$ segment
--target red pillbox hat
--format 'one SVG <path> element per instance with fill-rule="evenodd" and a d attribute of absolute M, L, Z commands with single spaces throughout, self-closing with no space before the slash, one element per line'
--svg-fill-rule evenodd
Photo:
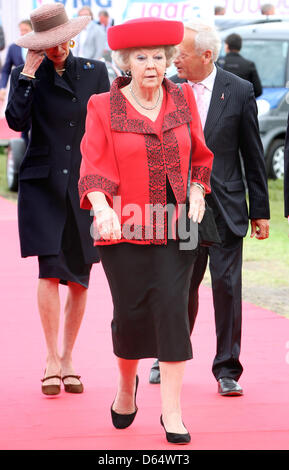
<path fill-rule="evenodd" d="M 183 40 L 184 30 L 183 22 L 172 20 L 166 20 L 158 18 L 147 17 L 137 19 L 129 20 L 122 24 L 111 27 L 108 30 L 108 44 L 111 49 L 115 50 L 138 47 L 148 47 L 170 45 L 177 45 Z"/>

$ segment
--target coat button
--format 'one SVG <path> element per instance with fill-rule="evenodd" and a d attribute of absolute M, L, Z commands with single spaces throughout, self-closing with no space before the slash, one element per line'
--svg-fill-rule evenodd
<path fill-rule="evenodd" d="M 66 145 L 65 149 L 68 151 L 71 150 L 71 146 L 70 145 Z"/>
<path fill-rule="evenodd" d="M 62 170 L 63 174 L 68 174 L 68 169 L 64 169 Z"/>
<path fill-rule="evenodd" d="M 76 126 L 76 122 L 72 121 L 69 123 L 70 127 L 75 127 Z"/>
<path fill-rule="evenodd" d="M 73 97 L 72 100 L 73 103 L 76 103 L 77 102 L 77 98 L 75 97 Z"/>

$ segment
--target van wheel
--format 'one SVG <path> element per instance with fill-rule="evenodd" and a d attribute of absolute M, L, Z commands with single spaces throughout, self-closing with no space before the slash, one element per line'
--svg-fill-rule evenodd
<path fill-rule="evenodd" d="M 269 148 L 267 155 L 267 170 L 268 176 L 274 179 L 278 179 L 283 178 L 284 174 L 284 141 L 285 140 L 281 139 L 274 140 Z"/>
<path fill-rule="evenodd" d="M 26 150 L 26 144 L 24 140 L 20 138 L 21 139 L 14 139 L 9 142 L 7 152 L 6 174 L 7 182 L 8 187 L 10 191 L 18 191 L 18 176 L 19 168 L 23 160 L 24 155 Z"/>

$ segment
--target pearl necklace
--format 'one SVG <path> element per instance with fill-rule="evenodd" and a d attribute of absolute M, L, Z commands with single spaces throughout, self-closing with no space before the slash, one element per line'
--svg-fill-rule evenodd
<path fill-rule="evenodd" d="M 161 91 L 159 87 L 159 94 L 156 103 L 152 107 L 148 107 L 141 104 L 135 95 L 132 89 L 132 87 L 130 84 L 129 89 L 129 90 L 135 100 L 139 106 L 146 110 L 151 110 L 155 109 L 158 105 L 160 100 L 161 95 Z"/>

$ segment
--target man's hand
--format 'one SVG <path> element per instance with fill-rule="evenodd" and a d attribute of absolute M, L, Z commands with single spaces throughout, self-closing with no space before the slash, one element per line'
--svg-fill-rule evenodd
<path fill-rule="evenodd" d="M 251 222 L 251 233 L 250 238 L 256 237 L 256 238 L 260 240 L 265 239 L 269 237 L 269 220 L 265 219 L 252 219 Z"/>

